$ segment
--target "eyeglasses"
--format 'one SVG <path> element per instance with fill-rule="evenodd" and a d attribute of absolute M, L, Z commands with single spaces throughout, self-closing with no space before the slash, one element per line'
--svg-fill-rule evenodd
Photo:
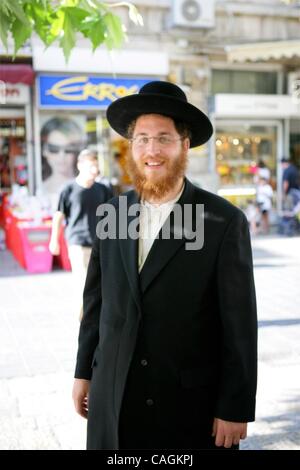
<path fill-rule="evenodd" d="M 45 150 L 51 153 L 56 154 L 57 154 L 62 151 L 67 154 L 78 154 L 81 150 L 82 148 L 79 146 L 61 146 L 53 144 L 47 143 L 46 143 L 44 147 Z"/>
<path fill-rule="evenodd" d="M 136 137 L 128 140 L 133 144 L 131 145 L 133 145 L 140 148 L 146 147 L 149 143 L 152 138 L 159 146 L 164 147 L 165 147 L 174 143 L 177 141 L 182 140 L 182 137 L 178 138 L 175 138 L 171 136 L 162 135 L 157 137 L 151 137 L 143 135 L 140 135 Z"/>

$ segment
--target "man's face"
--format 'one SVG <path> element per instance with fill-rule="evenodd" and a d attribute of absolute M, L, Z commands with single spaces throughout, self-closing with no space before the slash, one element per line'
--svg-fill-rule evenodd
<path fill-rule="evenodd" d="M 78 163 L 78 169 L 80 173 L 81 177 L 87 181 L 95 181 L 96 178 L 99 174 L 99 167 L 97 159 L 86 159 Z"/>
<path fill-rule="evenodd" d="M 163 197 L 175 187 L 179 179 L 184 176 L 187 163 L 187 154 L 189 147 L 189 138 L 184 139 L 179 135 L 171 118 L 155 114 L 141 115 L 137 120 L 133 134 L 133 138 L 131 146 L 131 154 L 128 159 L 128 169 L 134 184 L 138 192 L 146 198 L 153 197 L 158 199 Z"/>

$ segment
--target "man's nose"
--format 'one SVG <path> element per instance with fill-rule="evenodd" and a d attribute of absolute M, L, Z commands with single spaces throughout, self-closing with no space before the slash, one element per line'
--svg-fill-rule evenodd
<path fill-rule="evenodd" d="M 161 149 L 159 144 L 157 140 L 158 139 L 153 138 L 149 138 L 149 141 L 147 145 L 147 152 L 152 154 L 156 154 L 160 153 Z"/>

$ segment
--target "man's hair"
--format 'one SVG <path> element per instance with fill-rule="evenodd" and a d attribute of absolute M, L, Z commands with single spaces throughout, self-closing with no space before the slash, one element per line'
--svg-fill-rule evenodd
<path fill-rule="evenodd" d="M 170 118 L 173 120 L 175 128 L 179 135 L 183 138 L 191 138 L 191 131 L 188 125 L 184 122 Z M 127 131 L 127 138 L 130 139 L 132 138 L 135 127 L 137 120 L 138 119 L 134 119 L 129 125 Z"/>
<path fill-rule="evenodd" d="M 77 159 L 77 163 L 80 163 L 89 160 L 93 160 L 98 161 L 97 153 L 95 151 L 88 149 L 83 149 L 79 154 Z"/>

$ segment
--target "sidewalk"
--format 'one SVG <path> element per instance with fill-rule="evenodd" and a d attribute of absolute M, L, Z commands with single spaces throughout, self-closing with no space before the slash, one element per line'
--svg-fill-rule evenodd
<path fill-rule="evenodd" d="M 249 438 L 243 443 L 242 448 L 247 449 L 276 449 L 280 450 L 293 449 L 300 449 L 300 312 L 300 237 L 290 238 L 271 236 L 253 239 L 253 244 L 255 275 L 258 309 L 259 329 L 258 341 L 259 347 L 258 389 L 257 398 L 257 419 L 255 423 L 249 425 Z"/>
<path fill-rule="evenodd" d="M 0 252 L 0 283 L 1 295 L 0 320 L 0 449 L 85 449 L 86 422 L 74 413 L 71 395 L 78 329 L 77 309 L 72 296 L 72 280 L 69 272 L 56 271 L 41 275 L 29 275 L 17 266 L 9 252 Z M 253 238 L 254 257 L 259 319 L 259 375 L 257 403 L 257 421 L 249 425 L 249 437 L 241 446 L 245 449 L 300 449 L 300 288 L 300 238 L 281 238 L 272 236 Z"/>

